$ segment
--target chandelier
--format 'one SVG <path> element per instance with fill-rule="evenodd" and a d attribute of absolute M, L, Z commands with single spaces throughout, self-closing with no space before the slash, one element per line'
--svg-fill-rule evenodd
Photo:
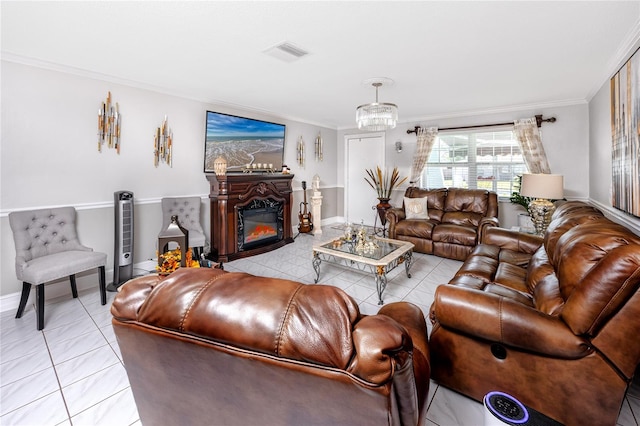
<path fill-rule="evenodd" d="M 396 128 L 398 116 L 398 109 L 397 105 L 390 103 L 378 103 L 378 88 L 383 85 L 382 79 L 374 79 L 372 83 L 376 90 L 376 99 L 375 103 L 364 104 L 357 107 L 356 112 L 356 119 L 359 130 L 379 131 Z M 391 82 L 392 80 L 385 79 Z"/>

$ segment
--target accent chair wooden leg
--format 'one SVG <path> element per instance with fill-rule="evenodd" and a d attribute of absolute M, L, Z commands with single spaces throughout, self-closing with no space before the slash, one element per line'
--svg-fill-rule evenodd
<path fill-rule="evenodd" d="M 41 331 L 44 327 L 44 304 L 45 300 L 44 289 L 44 284 L 36 285 L 36 295 L 37 317 L 37 329 Z"/>
<path fill-rule="evenodd" d="M 106 303 L 106 293 L 105 272 L 105 266 L 100 266 L 99 269 L 99 285 L 100 289 L 101 305 L 105 305 Z"/>
<path fill-rule="evenodd" d="M 73 298 L 77 298 L 78 296 L 75 273 L 69 276 L 70 280 L 70 281 L 72 293 Z"/>
<path fill-rule="evenodd" d="M 30 293 L 31 288 L 31 284 L 27 282 L 23 282 L 23 286 L 21 296 L 19 307 L 15 318 L 21 318 L 22 315 L 26 306 L 27 301 Z"/>

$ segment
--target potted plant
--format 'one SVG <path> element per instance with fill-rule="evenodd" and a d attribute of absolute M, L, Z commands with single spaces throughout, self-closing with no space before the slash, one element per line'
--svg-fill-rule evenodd
<path fill-rule="evenodd" d="M 520 190 L 522 182 L 522 174 L 515 177 L 514 190 L 510 198 L 510 203 L 521 205 L 528 213 L 528 208 L 529 204 L 533 199 L 530 197 L 525 197 L 520 194 Z"/>
<path fill-rule="evenodd" d="M 393 189 L 402 184 L 407 180 L 407 177 L 401 178 L 397 167 L 394 167 L 390 175 L 386 169 L 384 173 L 378 165 L 375 171 L 372 169 L 366 169 L 367 177 L 364 178 L 367 183 L 376 191 L 379 202 L 376 207 L 383 227 L 386 223 L 386 219 L 385 214 L 387 209 L 391 207 L 389 203 Z"/>
<path fill-rule="evenodd" d="M 509 199 L 511 203 L 519 205 L 523 207 L 526 213 L 518 213 L 518 225 L 522 231 L 532 233 L 535 229 L 529 213 L 528 207 L 533 198 L 529 197 L 522 196 L 520 192 L 522 181 L 522 174 L 515 177 L 514 187 L 514 191 Z"/>

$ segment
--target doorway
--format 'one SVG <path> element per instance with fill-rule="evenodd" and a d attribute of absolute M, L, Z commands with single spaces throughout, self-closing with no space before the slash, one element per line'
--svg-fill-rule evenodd
<path fill-rule="evenodd" d="M 364 179 L 366 175 L 366 169 L 375 169 L 379 165 L 384 171 L 385 163 L 385 133 L 373 133 L 360 135 L 345 135 L 346 154 L 345 162 L 346 166 L 345 187 L 345 218 L 348 223 L 360 224 L 362 220 L 365 225 L 373 226 L 377 212 L 374 207 L 377 203 L 376 193 L 367 183 Z"/>

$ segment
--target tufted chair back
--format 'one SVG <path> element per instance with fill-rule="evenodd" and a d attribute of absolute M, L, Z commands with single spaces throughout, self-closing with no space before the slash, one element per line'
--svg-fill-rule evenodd
<path fill-rule="evenodd" d="M 79 241 L 76 229 L 76 210 L 72 207 L 55 208 L 13 212 L 9 213 L 9 221 L 13 234 L 16 253 L 15 265 L 17 278 L 24 283 L 16 318 L 21 318 L 27 303 L 32 285 L 36 285 L 37 329 L 41 331 L 44 327 L 44 284 L 65 277 L 69 277 L 73 297 L 78 298 L 75 274 L 97 268 L 100 288 L 101 305 L 106 304 L 105 266 L 107 258 L 106 254 L 94 251 L 90 248 L 82 245 Z"/>
<path fill-rule="evenodd" d="M 57 208 L 18 212 L 13 212 L 9 214 L 10 225 L 13 231 L 16 250 L 16 272 L 18 280 L 23 280 L 23 270 L 28 261 L 41 257 L 70 250 L 90 251 L 92 250 L 80 244 L 76 230 L 76 210 L 72 207 Z"/>
<path fill-rule="evenodd" d="M 164 198 L 161 200 L 163 215 L 163 231 L 170 224 L 172 215 L 176 215 L 181 226 L 185 228 L 189 231 L 189 246 L 201 248 L 205 246 L 206 240 L 203 229 L 200 222 L 200 209 L 201 201 L 200 197 L 176 197 L 174 198 Z"/>

